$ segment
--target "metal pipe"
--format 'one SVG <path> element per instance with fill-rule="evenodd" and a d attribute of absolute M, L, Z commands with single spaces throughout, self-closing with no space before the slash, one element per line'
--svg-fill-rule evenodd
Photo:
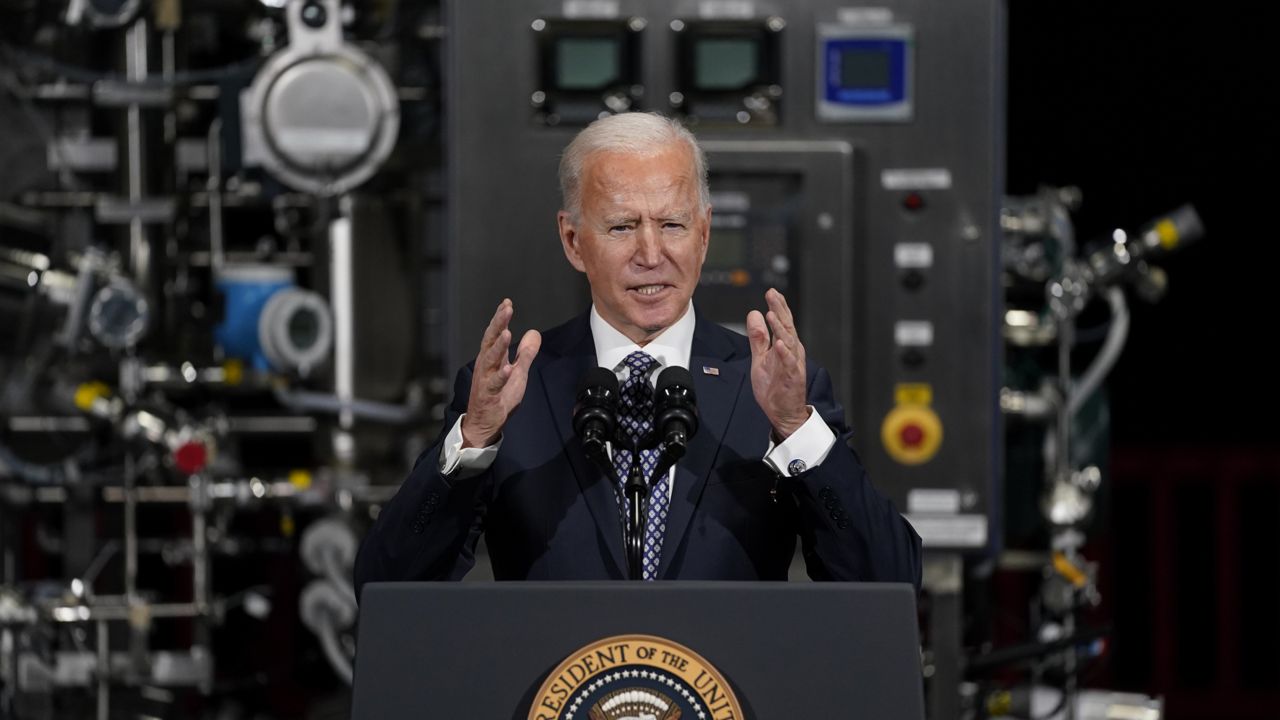
<path fill-rule="evenodd" d="M 259 502 L 278 501 L 294 501 L 304 504 L 311 501 L 307 494 L 312 491 L 297 486 L 286 480 L 269 481 L 238 480 L 207 484 L 208 500 L 215 502 L 255 501 Z M 143 504 L 185 504 L 193 502 L 192 489 L 184 486 L 145 486 L 132 489 L 133 502 Z M 399 488 L 395 485 L 372 485 L 342 489 L 355 503 L 378 504 L 388 502 Z M 69 497 L 66 488 L 58 486 L 36 487 L 27 497 L 28 501 L 44 504 L 56 504 L 66 502 Z M 102 487 L 101 497 L 104 503 L 119 504 L 126 502 L 128 495 L 122 487 Z M 323 495 L 311 496 L 318 501 L 332 491 L 325 490 Z"/>
<path fill-rule="evenodd" d="M 161 34 L 161 73 L 167 84 L 171 84 L 175 76 L 176 63 L 175 34 L 173 29 L 169 27 L 164 27 L 158 22 L 158 28 L 163 27 Z M 176 143 L 177 131 L 177 119 L 172 104 L 165 110 L 164 121 L 165 143 Z"/>
<path fill-rule="evenodd" d="M 399 405 L 368 400 L 348 398 L 344 400 L 341 396 L 305 391 L 290 391 L 278 386 L 274 391 L 275 398 L 284 406 L 297 412 L 320 413 L 336 413 L 342 418 L 360 417 L 367 420 L 395 424 L 403 424 L 414 420 L 419 414 L 421 409 L 416 403 Z"/>
<path fill-rule="evenodd" d="M 50 621 L 57 623 L 101 622 L 104 626 L 107 622 L 132 621 L 139 608 L 144 609 L 150 618 L 189 618 L 205 616 L 210 612 L 208 608 L 202 610 L 191 603 L 169 603 L 149 604 L 136 602 L 131 604 L 122 602 L 119 596 L 95 597 L 92 604 L 69 605 L 59 605 L 46 608 Z"/>
<path fill-rule="evenodd" d="M 132 450 L 125 453 L 125 464 L 123 477 L 124 523 L 124 577 L 125 597 L 131 601 L 136 597 L 137 563 L 137 544 L 136 509 L 137 505 L 136 490 L 136 462 Z"/>
<path fill-rule="evenodd" d="M 208 591 L 211 567 L 209 560 L 209 551 L 207 531 L 206 503 L 199 500 L 205 496 L 204 486 L 206 482 L 203 476 L 194 476 L 192 480 L 192 532 L 193 600 L 197 609 L 203 611 L 209 607 Z"/>
<path fill-rule="evenodd" d="M 343 406 L 339 413 L 339 425 L 345 431 L 354 425 L 354 414 L 349 406 L 355 397 L 354 378 L 354 308 L 352 228 L 352 200 L 350 195 L 343 195 L 339 201 L 339 216 L 330 225 L 330 246 L 331 300 L 334 320 L 335 394 Z"/>
<path fill-rule="evenodd" d="M 127 196 L 130 204 L 137 205 L 143 201 L 146 194 L 144 144 L 142 109 L 135 101 L 128 105 L 126 112 L 126 163 Z M 130 264 L 139 290 L 154 304 L 154 288 L 151 279 L 153 258 L 147 230 L 142 217 L 136 215 L 129 220 L 129 252 Z M 133 83 L 146 80 L 148 72 L 148 25 L 144 15 L 140 15 L 126 31 L 125 42 L 126 78 Z"/>
<path fill-rule="evenodd" d="M 96 644 L 97 658 L 96 666 L 97 682 L 97 720 L 109 720 L 110 714 L 110 663 L 109 630 L 107 622 L 101 620 L 97 625 L 97 640 Z"/>
<path fill-rule="evenodd" d="M 209 647 L 212 641 L 210 626 L 206 619 L 210 613 L 211 607 L 209 592 L 212 568 L 207 528 L 207 515 L 208 503 L 204 500 L 207 496 L 204 486 L 207 481 L 202 474 L 192 478 L 192 551 L 193 599 L 196 610 L 200 614 L 195 624 L 194 645 Z M 211 691 L 211 677 L 201 684 L 202 691 L 206 692 Z"/>
<path fill-rule="evenodd" d="M 1071 397 L 1072 385 L 1070 354 L 1075 341 L 1074 318 L 1069 318 L 1059 323 L 1058 348 L 1058 367 L 1057 380 L 1059 397 L 1066 398 Z M 1057 442 L 1054 466 L 1054 480 L 1065 480 L 1070 472 L 1071 409 L 1068 401 L 1058 405 L 1056 434 Z"/>
<path fill-rule="evenodd" d="M 210 125 L 207 141 L 208 165 L 208 178 L 207 182 L 210 244 L 209 265 L 216 280 L 224 262 L 222 214 L 221 141 L 221 119 L 216 117 Z"/>

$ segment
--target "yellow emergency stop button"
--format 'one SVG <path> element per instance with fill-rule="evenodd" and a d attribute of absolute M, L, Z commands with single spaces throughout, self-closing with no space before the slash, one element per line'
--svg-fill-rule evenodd
<path fill-rule="evenodd" d="M 886 416 L 882 424 L 881 433 L 882 442 L 889 455 L 897 462 L 907 465 L 917 465 L 931 460 L 936 454 L 941 444 L 943 436 L 942 424 L 938 416 L 929 406 L 909 404 L 895 406 Z"/>

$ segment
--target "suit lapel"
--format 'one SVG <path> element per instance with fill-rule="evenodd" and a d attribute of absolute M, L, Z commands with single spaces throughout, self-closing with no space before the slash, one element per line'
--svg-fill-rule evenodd
<path fill-rule="evenodd" d="M 577 384 L 583 373 L 597 363 L 594 346 L 586 315 L 578 319 L 568 333 L 557 357 L 548 361 L 542 368 L 540 374 L 545 394 L 566 454 L 587 505 L 607 545 L 620 577 L 627 577 L 623 546 L 620 512 L 613 481 L 586 457 L 572 426 L 572 414 Z"/>
<path fill-rule="evenodd" d="M 740 363 L 726 363 L 734 354 L 733 346 L 723 334 L 727 331 L 715 326 L 698 315 L 689 368 L 694 380 L 700 426 L 697 433 L 690 442 L 687 454 L 676 466 L 674 489 L 670 502 L 658 573 L 658 578 L 667 578 L 671 562 L 684 538 L 701 497 L 735 408 L 745 376 Z M 706 373 L 704 367 L 718 369 L 717 376 Z"/>

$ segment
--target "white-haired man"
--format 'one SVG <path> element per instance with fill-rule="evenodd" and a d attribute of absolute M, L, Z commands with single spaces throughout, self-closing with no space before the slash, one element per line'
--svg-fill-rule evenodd
<path fill-rule="evenodd" d="M 699 316 L 692 301 L 710 240 L 710 209 L 705 158 L 694 137 L 676 122 L 653 114 L 631 113 L 599 119 L 579 133 L 565 151 L 559 172 L 564 205 L 557 218 L 563 251 L 573 267 L 588 276 L 593 304 L 587 312 L 547 332 L 527 331 L 511 352 L 513 303 L 504 299 L 487 327 L 475 362 L 460 370 L 441 438 L 423 454 L 394 499 L 384 508 L 361 548 L 356 568 L 357 585 L 378 580 L 458 579 L 473 565 L 475 544 L 483 532 L 497 579 L 620 579 L 630 576 L 622 538 L 626 501 L 620 481 L 634 462 L 651 472 L 656 453 L 641 452 L 638 459 L 615 444 L 610 473 L 588 461 L 572 426 L 575 386 L 584 372 L 596 366 L 615 371 L 621 385 L 620 423 L 642 427 L 652 414 L 652 383 L 664 366 L 692 368 L 701 426 L 681 461 L 663 477 L 648 477 L 650 492 L 643 536 L 643 579 L 785 580 L 798 536 L 811 578 L 920 583 L 920 539 L 872 484 L 848 443 L 849 433 L 826 372 L 807 358 L 786 299 L 774 289 L 765 294 L 766 313 L 752 309 L 746 316 L 746 339 Z"/>

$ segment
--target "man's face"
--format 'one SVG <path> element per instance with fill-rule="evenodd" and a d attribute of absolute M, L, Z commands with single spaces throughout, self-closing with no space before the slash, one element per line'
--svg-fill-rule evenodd
<path fill-rule="evenodd" d="M 699 208 L 698 184 L 689 150 L 682 144 L 673 144 L 652 157 L 602 151 L 586 157 L 581 178 L 581 209 L 576 220 L 563 210 L 557 215 L 562 243 L 571 265 L 588 276 L 594 304 L 602 317 L 636 344 L 644 344 L 678 320 L 685 311 L 699 279 L 708 244 L 711 208 Z"/>

